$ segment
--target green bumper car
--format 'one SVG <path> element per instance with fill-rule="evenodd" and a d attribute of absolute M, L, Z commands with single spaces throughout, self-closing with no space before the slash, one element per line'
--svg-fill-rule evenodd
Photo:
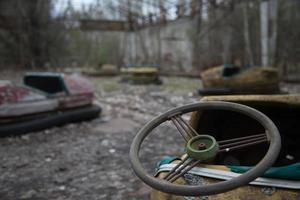
<path fill-rule="evenodd" d="M 125 67 L 121 68 L 121 78 L 122 82 L 126 82 L 134 84 L 162 84 L 162 82 L 160 78 L 159 77 L 159 69 L 158 71 L 157 67 L 146 67 L 132 66 L 130 67 Z"/>

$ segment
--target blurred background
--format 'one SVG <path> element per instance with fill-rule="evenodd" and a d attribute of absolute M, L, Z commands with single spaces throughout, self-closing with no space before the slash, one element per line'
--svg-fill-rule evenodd
<path fill-rule="evenodd" d="M 4 135 L 2 131 L 8 126 L 23 131 L 19 123 L 40 121 L 41 114 L 37 113 L 13 118 L 13 124 L 6 115 L 0 117 L 0 199 L 79 199 L 149 199 L 151 190 L 137 178 L 131 168 L 128 157 L 129 148 L 134 137 L 141 127 L 154 117 L 174 107 L 198 101 L 203 96 L 209 94 L 265 94 L 300 93 L 300 0 L 294 0 L 0 0 L 0 114 L 10 105 L 11 95 L 13 100 L 17 99 L 10 108 L 16 108 L 25 101 L 35 98 L 18 98 L 26 93 L 36 93 L 40 82 L 46 91 L 39 93 L 39 100 L 51 101 L 63 101 L 72 95 L 63 84 L 74 86 L 84 95 L 91 86 L 76 76 L 66 76 L 72 73 L 80 74 L 90 81 L 94 89 L 88 91 L 89 103 L 65 109 L 71 111 L 97 105 L 100 115 L 92 120 L 79 123 L 72 123 L 37 131 L 33 125 L 34 132 L 13 137 Z M 174 125 L 167 123 L 154 130 L 154 135 L 143 145 L 142 160 L 150 173 L 154 173 L 157 162 L 167 155 L 181 156 L 184 150 L 184 144 Z M 48 118 L 58 116 L 66 110 L 58 108 L 42 114 Z M 65 73 L 65 75 L 49 73 L 23 75 L 32 71 Z M 26 77 L 37 78 L 37 84 L 26 84 Z M 78 95 L 72 99 L 77 102 Z M 48 82 L 52 78 L 57 82 Z M 185 116 L 185 120 L 189 121 L 189 116 Z M 29 112 L 31 107 L 24 107 Z M 27 88 L 24 93 L 24 83 Z M 22 109 L 15 109 L 22 113 Z M 48 90 L 53 90 L 50 95 Z"/>
<path fill-rule="evenodd" d="M 0 0 L 0 65 L 1 69 L 11 68 L 24 70 L 29 69 L 53 69 L 99 67 L 103 64 L 109 63 L 119 66 L 137 64 L 158 66 L 162 72 L 194 74 L 210 67 L 226 63 L 241 63 L 245 66 L 274 66 L 281 70 L 284 75 L 294 74 L 295 69 L 299 74 L 299 40 L 300 36 L 299 17 L 299 0 L 274 0 L 270 1 L 254 0 L 243 1 L 235 0 L 226 1 L 218 0 L 113 0 L 109 1 L 103 0 L 29 0 L 25 1 L 13 0 Z"/>

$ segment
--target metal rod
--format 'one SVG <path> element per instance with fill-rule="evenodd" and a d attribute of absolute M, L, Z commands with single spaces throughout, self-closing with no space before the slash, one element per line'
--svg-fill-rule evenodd
<path fill-rule="evenodd" d="M 197 161 L 193 163 L 193 164 L 189 166 L 178 174 L 172 178 L 168 180 L 171 182 L 171 183 L 175 181 L 180 177 L 189 171 L 193 168 L 202 161 L 200 160 Z"/>
<path fill-rule="evenodd" d="M 179 167 L 178 170 L 174 171 L 167 179 L 164 180 L 169 181 L 172 179 L 172 178 L 178 174 L 190 164 L 196 160 L 192 159 L 190 160 Z"/>
<path fill-rule="evenodd" d="M 223 144 L 225 145 L 220 145 L 220 148 L 227 148 L 235 145 L 246 144 L 251 142 L 258 141 L 262 139 L 266 139 L 266 136 L 261 136 L 263 137 L 259 137 L 251 139 L 247 139 L 240 141 L 231 143 Z"/>
<path fill-rule="evenodd" d="M 166 179 L 174 172 L 189 158 L 187 155 L 186 158 L 185 158 L 178 163 L 164 178 L 162 179 Z"/>
<path fill-rule="evenodd" d="M 183 124 L 185 123 L 182 123 L 180 119 L 178 117 L 174 117 L 174 118 L 177 122 L 182 128 L 191 139 L 193 136 L 193 134 L 188 130 L 190 129 L 186 129 L 188 128 Z"/>
<path fill-rule="evenodd" d="M 219 145 L 230 142 L 235 142 L 241 140 L 247 139 L 251 139 L 257 137 L 265 136 L 267 134 L 263 133 L 265 134 L 260 134 L 254 135 L 243 137 L 232 139 L 227 140 L 219 141 L 218 142 Z"/>
<path fill-rule="evenodd" d="M 251 142 L 247 144 L 238 145 L 236 146 L 223 149 L 221 149 L 220 148 L 219 153 L 228 152 L 234 150 L 236 150 L 251 146 L 256 145 L 262 143 L 268 142 L 268 141 L 267 139 L 263 139 L 263 140 L 252 142 Z"/>
<path fill-rule="evenodd" d="M 178 126 L 177 121 L 173 118 L 171 118 L 171 120 L 176 127 L 179 132 L 185 140 L 187 142 L 188 142 L 188 138 L 186 137 L 184 132 L 182 132 L 181 128 Z"/>
<path fill-rule="evenodd" d="M 192 136 L 196 136 L 199 135 L 195 129 L 183 119 L 181 118 L 183 117 L 179 116 L 178 117 L 190 130 L 191 131 L 192 131 L 194 135 Z"/>

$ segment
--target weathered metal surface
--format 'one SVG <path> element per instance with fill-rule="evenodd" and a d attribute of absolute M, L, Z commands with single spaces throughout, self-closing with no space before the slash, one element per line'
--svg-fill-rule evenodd
<path fill-rule="evenodd" d="M 121 71 L 122 73 L 137 74 L 145 74 L 149 75 L 158 74 L 158 69 L 154 67 L 131 67 L 127 68 L 122 68 Z"/>
<path fill-rule="evenodd" d="M 76 107 L 83 106 L 87 105 L 92 104 L 93 100 L 93 94 L 80 94 L 78 95 L 67 95 L 59 97 L 57 99 L 59 103 L 59 109 L 64 109 Z"/>
<path fill-rule="evenodd" d="M 94 93 L 93 92 L 94 90 L 92 85 L 87 79 L 82 77 L 82 76 L 75 74 L 71 75 L 65 75 L 64 77 L 64 81 L 70 95 L 80 94 L 89 96 Z"/>
<path fill-rule="evenodd" d="M 54 76 L 62 80 L 60 82 L 65 90 L 47 96 L 47 92 L 37 88 L 14 85 L 7 82 L 2 82 L 0 85 L 0 117 L 6 118 L 19 116 L 31 114 L 64 109 L 71 108 L 88 105 L 92 104 L 94 94 L 93 93 L 93 87 L 91 83 L 86 79 L 78 75 L 67 75 L 52 73 L 32 73 L 32 75 L 41 78 L 49 76 Z"/>
<path fill-rule="evenodd" d="M 7 85 L 0 86 L 0 105 L 7 103 L 13 103 L 23 101 L 33 101 L 46 99 L 46 97 L 36 92 L 35 92 L 29 88 L 21 86 L 16 86 L 11 84 L 7 84 Z"/>
<path fill-rule="evenodd" d="M 262 108 L 271 108 L 275 113 L 277 109 L 281 109 L 280 113 L 286 115 L 292 111 L 296 111 L 296 110 L 300 105 L 300 94 L 294 94 L 292 95 L 241 95 L 219 96 L 213 96 L 205 97 L 200 100 L 205 101 L 223 101 L 234 102 L 252 106 L 256 107 L 258 106 Z M 269 187 L 260 187 L 246 186 L 226 193 L 209 197 L 209 199 L 232 199 L 236 200 L 253 199 L 276 199 L 274 200 L 284 199 L 289 200 L 300 199 L 300 193 L 298 190 L 280 189 L 276 188 L 275 191 Z M 194 112 L 191 118 L 190 123 L 194 128 L 198 130 L 199 124 L 202 123 L 206 123 L 207 113 L 199 112 Z M 175 199 L 177 198 L 170 195 L 163 197 L 159 192 L 155 191 L 156 199 Z M 297 130 L 298 128 L 294 125 L 292 129 L 288 129 L 292 132 Z M 292 139 L 297 140 L 296 136 Z M 285 148 L 285 144 L 283 144 L 283 148 Z M 277 124 L 279 119 L 277 118 Z M 285 134 L 282 131 L 281 134 Z M 289 120 L 291 121 L 291 117 Z"/>
<path fill-rule="evenodd" d="M 58 101 L 53 99 L 47 99 L 46 97 L 31 89 L 26 87 L 9 84 L 0 85 L 0 117 L 13 117 L 30 114 L 49 111 L 55 109 L 58 105 Z"/>
<path fill-rule="evenodd" d="M 261 175 L 270 167 L 274 164 L 280 151 L 281 143 L 279 132 L 274 124 L 267 116 L 256 110 L 246 106 L 239 104 L 224 102 L 204 102 L 200 103 L 190 104 L 172 109 L 155 118 L 145 125 L 137 134 L 132 143 L 130 151 L 130 159 L 133 168 L 138 177 L 142 179 L 147 184 L 152 187 L 161 191 L 178 195 L 187 195 L 191 196 L 219 194 L 244 185 L 250 182 Z M 187 172 L 200 163 L 199 161 L 193 161 L 193 163 L 186 164 L 179 174 L 177 175 L 168 182 L 153 178 L 152 176 L 147 173 L 140 162 L 138 154 L 143 141 L 153 129 L 174 116 L 177 116 L 179 112 L 181 115 L 195 111 L 196 110 L 222 110 L 236 112 L 254 120 L 265 128 L 265 132 L 267 133 L 269 141 L 268 149 L 262 158 L 250 171 L 232 179 L 209 185 L 202 186 L 198 185 L 193 187 L 185 185 L 171 184 L 171 183 L 185 173 Z"/>
<path fill-rule="evenodd" d="M 92 103 L 93 97 L 93 86 L 88 80 L 81 76 L 76 74 L 66 75 L 61 73 L 41 72 L 36 72 L 32 73 L 27 73 L 24 79 L 25 84 L 29 84 L 30 87 L 37 89 L 45 93 L 52 99 L 57 99 L 59 103 L 58 109 L 63 109 L 81 106 L 87 105 Z M 57 80 L 53 83 L 48 84 L 57 84 L 57 91 L 53 93 L 53 92 L 49 93 L 47 87 L 41 87 L 40 81 L 43 83 L 43 79 L 47 80 L 49 78 Z M 32 83 L 30 83 L 30 79 L 35 81 Z"/>
<path fill-rule="evenodd" d="M 265 93 L 278 93 L 279 89 L 279 81 L 280 81 L 278 73 L 276 69 L 269 67 L 253 67 L 230 76 L 224 76 L 224 69 L 223 65 L 218 67 L 215 67 L 207 70 L 202 73 L 201 76 L 204 88 L 206 89 L 227 88 L 232 89 L 231 93 L 251 94 L 260 93 L 258 94 Z"/>
<path fill-rule="evenodd" d="M 222 101 L 233 102 L 248 105 L 255 106 L 266 106 L 271 107 L 269 106 L 280 108 L 296 108 L 300 107 L 300 94 L 289 94 L 287 95 L 236 95 L 214 96 L 209 96 L 201 98 L 201 101 Z M 193 112 L 190 121 L 191 126 L 197 129 L 199 124 L 199 121 L 201 117 L 202 113 L 200 111 L 198 112 Z"/>
<path fill-rule="evenodd" d="M 55 110 L 58 106 L 58 101 L 54 99 L 45 99 L 47 100 L 32 101 L 28 101 L 16 103 L 12 103 L 4 104 L 0 105 L 0 118 L 18 117 L 19 116 L 26 115 L 51 111 Z"/>
<path fill-rule="evenodd" d="M 121 76 L 123 81 L 128 81 L 134 83 L 139 83 L 143 84 L 148 83 L 161 83 L 161 81 L 159 78 L 159 70 L 155 67 L 137 67 L 133 66 L 135 67 L 121 68 Z"/>
<path fill-rule="evenodd" d="M 267 200 L 283 200 L 281 199 L 290 200 L 300 199 L 300 194 L 297 190 L 276 188 L 265 186 L 255 186 L 247 185 L 222 194 L 207 196 L 192 197 L 182 196 L 178 196 L 165 193 L 155 190 L 152 191 L 151 196 L 151 200 L 205 200 L 228 200 L 226 199 L 235 200 L 248 200 L 252 199 Z M 201 184 L 206 185 L 218 182 L 218 180 L 212 178 L 206 177 L 201 177 L 202 179 Z M 227 171 L 229 169 L 224 166 L 210 166 L 208 165 L 204 167 L 214 169 Z M 184 180 L 183 178 L 177 180 L 176 184 L 187 184 L 187 179 L 186 176 Z M 166 176 L 167 172 L 162 172 L 158 174 L 158 178 L 162 178 Z M 189 179 L 196 179 L 200 176 L 194 176 Z M 174 164 L 179 161 L 173 161 Z"/>
<path fill-rule="evenodd" d="M 277 181 L 273 181 L 267 186 L 255 186 L 247 185 L 231 191 L 217 195 L 197 197 L 184 197 L 172 195 L 164 193 L 154 190 L 151 195 L 151 199 L 164 200 L 179 200 L 192 199 L 196 200 L 201 199 L 222 200 L 225 199 L 242 200 L 255 199 L 270 200 L 276 199 L 274 200 L 284 199 L 289 200 L 300 199 L 300 194 L 299 190 L 268 187 L 271 185 L 275 185 Z M 206 97 L 202 98 L 202 101 L 226 101 L 239 103 L 247 105 L 260 106 L 260 108 L 266 108 L 271 106 L 272 110 L 276 113 L 282 115 L 286 108 L 288 112 L 292 111 L 300 106 L 300 95 L 232 95 L 230 96 L 214 96 Z M 213 123 L 205 119 L 210 119 L 207 112 L 198 111 L 193 113 L 190 122 L 191 126 L 195 129 L 199 131 L 204 131 L 197 126 L 204 123 L 213 124 L 215 127 L 220 120 Z M 208 178 L 204 178 L 206 184 L 212 183 L 217 181 L 216 179 Z M 161 178 L 165 177 L 166 173 L 162 172 L 159 176 Z M 299 181 L 296 181 L 296 186 L 299 185 Z M 285 179 L 281 182 L 285 185 Z M 181 179 L 181 183 L 177 184 L 186 184 L 182 183 L 183 179 Z M 297 128 L 294 124 L 293 129 Z M 217 113 L 213 116 L 217 117 Z M 224 170 L 225 165 L 221 170 Z M 292 139 L 297 140 L 296 137 Z M 281 108 L 280 112 L 277 111 Z M 230 121 L 232 119 L 226 119 Z"/>
<path fill-rule="evenodd" d="M 207 196 L 193 197 L 177 196 L 168 194 L 157 191 L 153 191 L 151 194 L 151 200 L 188 200 L 186 199 L 193 200 L 229 200 L 227 199 L 234 200 L 250 200 L 254 199 L 265 200 L 283 200 L 281 199 L 290 200 L 295 200 L 300 198 L 300 193 L 294 190 L 276 189 L 275 192 L 271 193 L 265 193 L 262 187 L 249 186 L 245 186 L 222 194 Z M 210 184 L 215 182 L 215 180 L 206 178 L 204 178 L 204 183 L 206 184 Z M 162 178 L 164 176 L 163 172 L 162 174 Z"/>
<path fill-rule="evenodd" d="M 293 94 L 289 95 L 237 95 L 219 96 L 215 96 L 205 97 L 200 100 L 205 101 L 226 101 L 242 103 L 254 103 L 262 105 L 277 105 L 294 106 L 299 107 L 300 105 L 300 94 Z"/>
<path fill-rule="evenodd" d="M 60 96 L 58 99 L 59 101 L 59 105 L 60 109 L 70 108 L 75 107 L 87 105 L 92 103 L 94 95 L 94 90 L 92 84 L 86 79 L 78 75 L 65 75 L 64 78 L 65 84 L 69 94 L 64 96 Z"/>
<path fill-rule="evenodd" d="M 230 169 L 225 166 L 221 165 L 200 165 L 196 167 L 195 167 L 188 172 L 192 174 L 199 176 L 221 180 L 229 180 L 240 175 L 239 173 L 231 172 Z M 288 180 L 272 178 L 264 178 L 260 177 L 249 183 L 249 185 L 271 187 L 290 189 L 300 190 L 300 181 L 294 180 Z M 158 173 L 171 171 L 173 168 L 177 166 L 175 163 L 173 164 L 167 164 L 161 165 L 158 169 Z"/>

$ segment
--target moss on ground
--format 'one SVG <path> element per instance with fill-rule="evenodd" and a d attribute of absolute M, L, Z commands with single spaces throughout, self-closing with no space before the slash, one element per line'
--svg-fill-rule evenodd
<path fill-rule="evenodd" d="M 122 83 L 119 82 L 119 78 L 117 77 L 93 77 L 91 79 L 96 88 L 99 89 L 101 88 L 103 91 L 108 92 L 112 92 L 117 91 L 122 89 Z"/>
<path fill-rule="evenodd" d="M 164 90 L 174 92 L 178 91 L 183 92 L 193 92 L 197 90 L 202 86 L 201 81 L 200 79 L 192 78 L 171 77 L 166 77 L 163 79 L 163 83 L 161 86 L 161 90 Z"/>

